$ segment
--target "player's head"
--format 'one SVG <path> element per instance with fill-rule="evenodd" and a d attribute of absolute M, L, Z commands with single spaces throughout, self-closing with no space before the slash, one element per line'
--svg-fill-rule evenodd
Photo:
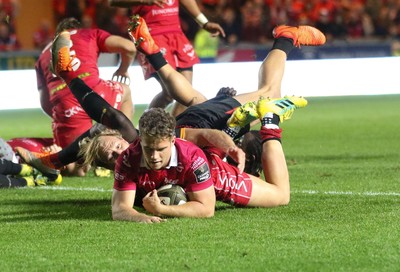
<path fill-rule="evenodd" d="M 95 136 L 91 139 L 87 138 L 82 141 L 80 145 L 80 150 L 79 154 L 84 160 L 83 166 L 101 166 L 109 169 L 114 170 L 115 165 L 116 161 L 121 153 L 129 147 L 129 143 L 123 139 L 120 133 L 116 131 L 112 130 L 106 130 Z"/>
<path fill-rule="evenodd" d="M 240 144 L 240 146 L 246 154 L 246 160 L 244 172 L 251 174 L 255 176 L 260 176 L 262 169 L 262 164 L 261 160 L 262 156 L 262 144 L 261 137 L 258 130 L 252 130 L 246 133 L 245 133 Z"/>
<path fill-rule="evenodd" d="M 56 28 L 56 35 L 62 32 L 63 31 L 71 29 L 76 29 L 81 28 L 81 23 L 76 19 L 72 17 L 68 17 L 70 18 L 66 18 L 59 22 Z"/>
<path fill-rule="evenodd" d="M 175 130 L 176 122 L 174 117 L 163 109 L 159 108 L 153 108 L 144 112 L 139 121 L 139 134 L 143 153 L 143 157 L 148 167 L 154 170 L 157 170 L 168 166 L 171 158 L 172 151 L 175 141 Z"/>

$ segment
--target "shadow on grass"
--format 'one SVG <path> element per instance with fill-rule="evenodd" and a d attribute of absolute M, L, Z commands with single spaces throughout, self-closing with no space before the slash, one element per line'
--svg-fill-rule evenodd
<path fill-rule="evenodd" d="M 111 204 L 109 199 L 104 199 L 100 200 L 96 199 L 92 200 L 72 199 L 68 200 L 29 200 L 7 201 L 1 201 L 2 211 L 0 214 L 0 222 L 14 222 L 37 221 L 60 220 L 86 220 L 111 221 Z"/>

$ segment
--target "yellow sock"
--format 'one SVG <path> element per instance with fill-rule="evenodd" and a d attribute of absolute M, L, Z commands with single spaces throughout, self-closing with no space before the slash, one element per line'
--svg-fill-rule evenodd
<path fill-rule="evenodd" d="M 34 178 L 33 176 L 28 176 L 23 178 L 27 181 L 27 186 L 32 187 L 36 186 L 35 185 Z"/>
<path fill-rule="evenodd" d="M 33 168 L 30 166 L 26 164 L 21 164 L 22 168 L 19 174 L 21 176 L 28 176 L 32 175 L 33 171 Z"/>

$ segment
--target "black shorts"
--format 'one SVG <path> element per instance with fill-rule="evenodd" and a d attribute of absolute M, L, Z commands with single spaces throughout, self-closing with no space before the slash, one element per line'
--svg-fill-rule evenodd
<path fill-rule="evenodd" d="M 226 123 L 229 118 L 235 109 L 241 105 L 236 99 L 230 96 L 218 96 L 199 104 L 192 106 L 188 107 L 185 111 L 176 117 L 176 127 L 179 128 L 189 127 L 190 128 L 205 128 L 222 130 L 226 127 Z M 243 135 L 243 133 L 249 129 L 248 126 L 245 131 L 241 131 L 238 136 Z"/>

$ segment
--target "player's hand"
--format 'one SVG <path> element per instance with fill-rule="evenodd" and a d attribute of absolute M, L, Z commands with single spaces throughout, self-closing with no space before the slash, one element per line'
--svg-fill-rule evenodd
<path fill-rule="evenodd" d="M 235 161 L 238 163 L 237 167 L 241 173 L 243 172 L 245 165 L 246 158 L 245 155 L 244 151 L 240 148 L 235 146 L 228 149 L 227 154 L 229 156 Z"/>
<path fill-rule="evenodd" d="M 222 27 L 217 23 L 211 22 L 207 22 L 203 27 L 204 29 L 210 33 L 212 37 L 218 37 L 216 36 L 221 35 L 223 37 L 227 36 L 226 35 Z"/>
<path fill-rule="evenodd" d="M 161 200 L 159 198 L 157 194 L 157 190 L 154 189 L 145 196 L 142 201 L 143 201 L 143 206 L 147 212 L 157 216 L 161 216 L 161 212 L 160 212 L 162 208 Z"/>
<path fill-rule="evenodd" d="M 143 223 L 151 224 L 152 223 L 159 223 L 167 221 L 166 219 L 161 218 L 157 216 L 151 216 L 143 214 L 140 214 L 135 220 L 136 222 Z"/>
<path fill-rule="evenodd" d="M 112 79 L 114 81 L 116 81 L 125 84 L 129 86 L 130 84 L 130 78 L 128 72 L 122 72 L 118 70 L 113 74 Z"/>
<path fill-rule="evenodd" d="M 58 152 L 62 150 L 63 149 L 59 146 L 55 144 L 48 146 L 42 148 L 43 152 L 47 152 L 51 154 L 57 153 Z"/>

